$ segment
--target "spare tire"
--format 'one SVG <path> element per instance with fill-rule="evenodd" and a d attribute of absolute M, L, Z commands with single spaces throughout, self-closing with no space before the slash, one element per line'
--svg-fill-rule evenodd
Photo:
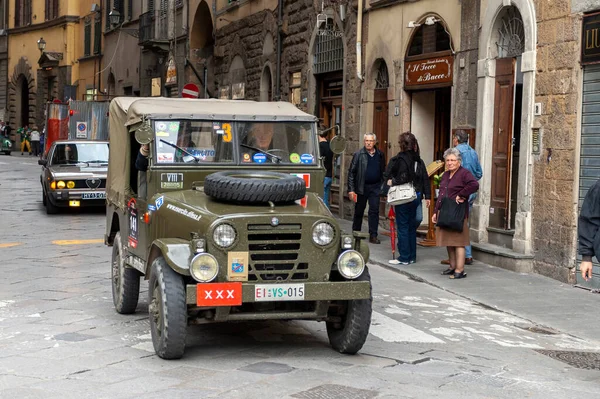
<path fill-rule="evenodd" d="M 298 177 L 288 174 L 276 172 L 242 171 L 222 171 L 208 175 L 205 180 L 204 185 L 204 192 L 212 198 L 224 201 L 249 204 L 254 203 L 265 203 L 271 201 L 276 203 L 283 202 L 290 202 L 303 198 L 306 194 L 306 186 L 304 180 Z"/>

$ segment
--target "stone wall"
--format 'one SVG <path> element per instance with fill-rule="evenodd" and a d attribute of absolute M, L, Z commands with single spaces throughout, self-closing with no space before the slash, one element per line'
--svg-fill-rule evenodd
<path fill-rule="evenodd" d="M 569 1 L 553 1 L 535 0 L 538 25 L 537 50 L 536 101 L 542 104 L 542 116 L 536 118 L 535 124 L 541 127 L 542 137 L 541 154 L 534 158 L 533 201 L 533 220 L 534 240 L 533 245 L 535 253 L 534 266 L 536 272 L 563 281 L 574 281 L 573 269 L 575 265 L 577 212 L 573 190 L 577 182 L 576 167 L 578 162 L 576 149 L 577 135 L 580 70 L 580 49 L 581 21 L 578 14 L 571 14 Z"/>

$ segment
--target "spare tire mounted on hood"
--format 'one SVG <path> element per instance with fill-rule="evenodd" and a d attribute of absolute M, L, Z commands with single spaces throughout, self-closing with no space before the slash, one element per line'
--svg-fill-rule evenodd
<path fill-rule="evenodd" d="M 273 202 L 277 203 L 284 202 L 289 202 L 301 199 L 306 195 L 306 186 L 304 180 L 298 177 L 288 174 L 276 172 L 242 171 L 222 171 L 208 175 L 205 180 L 204 185 L 204 192 L 209 196 L 215 199 L 230 202 L 243 203 L 247 204 Z"/>

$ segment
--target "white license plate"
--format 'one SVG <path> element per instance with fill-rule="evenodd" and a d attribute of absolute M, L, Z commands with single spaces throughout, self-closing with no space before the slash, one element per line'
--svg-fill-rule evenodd
<path fill-rule="evenodd" d="M 105 199 L 106 197 L 106 193 L 104 192 L 93 192 L 91 193 L 82 193 L 82 199 Z"/>
<path fill-rule="evenodd" d="M 304 284 L 257 284 L 255 287 L 255 302 L 264 301 L 283 301 L 304 300 L 305 294 L 305 288 Z"/>

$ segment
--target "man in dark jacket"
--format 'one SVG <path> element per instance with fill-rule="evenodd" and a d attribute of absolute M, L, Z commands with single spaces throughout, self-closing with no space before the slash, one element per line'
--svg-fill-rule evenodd
<path fill-rule="evenodd" d="M 362 221 L 367 202 L 369 205 L 368 218 L 370 243 L 379 244 L 378 234 L 380 193 L 386 164 L 384 154 L 375 147 L 376 137 L 374 133 L 366 133 L 364 136 L 364 147 L 354 154 L 350 166 L 348 177 L 348 190 L 349 198 L 355 202 L 353 222 L 353 231 L 361 231 L 362 225 Z"/>
<path fill-rule="evenodd" d="M 592 256 L 599 260 L 600 252 L 600 181 L 599 179 L 589 190 L 584 200 L 579 217 L 578 229 L 579 251 L 582 256 L 582 261 L 580 267 L 582 276 L 587 282 L 592 276 Z"/>

